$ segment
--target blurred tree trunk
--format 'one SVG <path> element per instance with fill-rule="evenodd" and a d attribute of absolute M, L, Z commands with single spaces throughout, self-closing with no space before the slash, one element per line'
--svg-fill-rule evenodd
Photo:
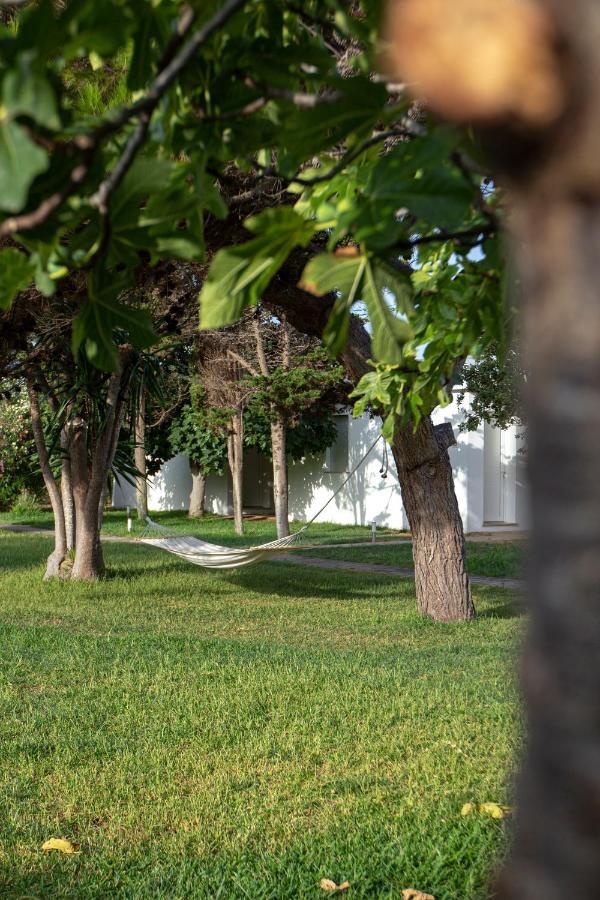
<path fill-rule="evenodd" d="M 528 746 L 519 782 L 517 827 L 513 854 L 503 878 L 503 897 L 517 900 L 549 900 L 600 896 L 600 481 L 598 474 L 600 447 L 600 194 L 535 195 L 535 191 L 520 203 L 519 232 L 524 241 L 521 251 L 529 366 L 528 456 L 533 528 L 530 567 L 531 625 L 523 659 L 523 680 L 528 712 Z"/>

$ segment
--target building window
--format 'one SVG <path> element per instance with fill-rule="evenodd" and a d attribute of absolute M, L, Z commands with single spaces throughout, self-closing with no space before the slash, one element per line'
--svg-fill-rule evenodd
<path fill-rule="evenodd" d="M 325 459 L 325 470 L 331 473 L 344 473 L 349 471 L 349 418 L 348 414 L 334 416 L 337 432 L 335 442 L 326 450 Z"/>

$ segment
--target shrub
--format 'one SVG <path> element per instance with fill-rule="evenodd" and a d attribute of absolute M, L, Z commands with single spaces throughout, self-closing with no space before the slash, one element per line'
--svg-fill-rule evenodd
<path fill-rule="evenodd" d="M 26 518 L 36 514 L 41 510 L 41 505 L 38 496 L 31 490 L 26 488 L 21 490 L 16 499 L 12 504 L 11 511 L 15 514 L 21 517 Z"/>

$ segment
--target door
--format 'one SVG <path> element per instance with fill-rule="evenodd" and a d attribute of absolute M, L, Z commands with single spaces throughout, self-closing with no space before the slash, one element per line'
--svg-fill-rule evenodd
<path fill-rule="evenodd" d="M 484 524 L 515 524 L 516 518 L 516 436 L 514 427 L 504 430 L 485 423 L 484 428 Z"/>
<path fill-rule="evenodd" d="M 272 511 L 273 507 L 272 488 L 272 462 L 255 448 L 249 448 L 245 451 L 244 460 L 243 505 L 245 509 L 252 509 Z"/>

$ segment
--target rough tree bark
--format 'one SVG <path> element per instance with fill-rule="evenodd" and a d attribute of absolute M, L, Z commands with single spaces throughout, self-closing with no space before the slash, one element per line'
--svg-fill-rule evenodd
<path fill-rule="evenodd" d="M 53 511 L 55 527 L 54 531 L 55 539 L 54 548 L 47 560 L 45 578 L 58 577 L 60 573 L 60 567 L 67 554 L 67 539 L 63 504 L 60 490 L 52 471 L 50 464 L 44 436 L 40 409 L 34 373 L 27 373 L 27 387 L 30 406 L 32 429 L 43 478 Z"/>
<path fill-rule="evenodd" d="M 243 511 L 243 419 L 241 410 L 238 410 L 232 418 L 227 441 L 228 460 L 232 481 L 233 509 L 235 531 L 239 535 L 244 534 Z"/>
<path fill-rule="evenodd" d="M 134 461 L 137 470 L 140 474 L 135 477 L 136 489 L 136 504 L 138 519 L 145 520 L 148 515 L 148 494 L 145 432 L 146 434 L 146 396 L 143 387 L 139 393 L 138 409 L 135 417 L 134 434 Z"/>
<path fill-rule="evenodd" d="M 206 477 L 199 463 L 190 459 L 190 467 L 192 478 L 192 489 L 190 495 L 188 516 L 194 518 L 199 517 L 203 517 L 205 512 L 205 501 Z"/>
<path fill-rule="evenodd" d="M 417 605 L 422 612 L 436 620 L 449 621 L 472 619 L 475 613 L 468 576 L 465 569 L 464 531 L 458 507 L 447 449 L 450 444 L 447 427 L 435 428 L 430 418 L 425 416 L 416 432 L 411 427 L 399 429 L 392 449 L 405 508 L 413 537 L 412 547 L 415 564 Z M 262 298 L 266 305 L 279 312 L 284 311 L 290 324 L 301 332 L 321 336 L 329 315 L 330 303 L 303 292 L 296 287 L 305 260 L 294 261 L 283 289 L 283 278 Z M 350 380 L 355 384 L 370 368 L 368 361 L 372 357 L 370 336 L 359 319 L 352 316 L 348 340 L 341 359 Z"/>
<path fill-rule="evenodd" d="M 464 533 L 455 493 L 451 466 L 447 449 L 455 442 L 451 426 L 434 428 L 430 418 L 426 417 L 420 423 L 416 431 L 411 427 L 399 429 L 392 446 L 392 450 L 400 482 L 404 506 L 412 533 L 416 591 L 420 609 L 425 614 L 438 621 L 449 621 L 474 618 L 475 614 L 465 562 L 464 545 Z"/>

